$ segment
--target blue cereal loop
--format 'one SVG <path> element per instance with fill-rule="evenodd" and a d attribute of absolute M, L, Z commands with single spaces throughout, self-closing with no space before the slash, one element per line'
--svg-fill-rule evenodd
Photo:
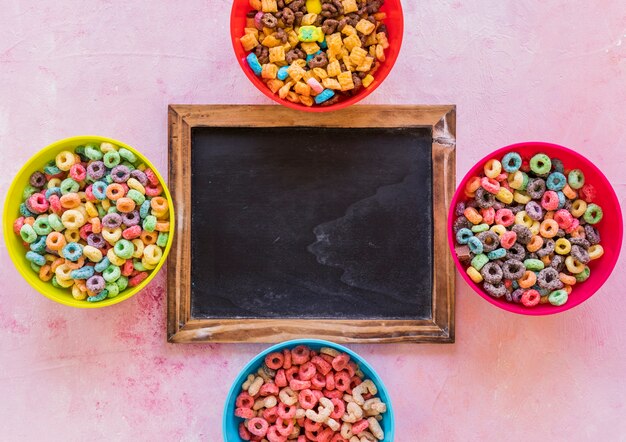
<path fill-rule="evenodd" d="M 53 195 L 62 196 L 61 188 L 56 186 L 51 188 L 50 188 L 45 191 L 45 198 L 48 199 Z"/>
<path fill-rule="evenodd" d="M 144 219 L 145 218 L 149 215 L 151 207 L 151 204 L 149 200 L 147 200 L 141 205 L 140 209 L 139 214 L 140 212 L 140 218 Z"/>
<path fill-rule="evenodd" d="M 502 248 L 499 248 L 487 253 L 487 257 L 491 260 L 495 260 L 503 258 L 506 256 L 506 249 Z"/>
<path fill-rule="evenodd" d="M 322 42 L 319 42 L 319 45 L 321 49 L 327 49 L 328 47 L 325 36 L 324 39 Z"/>
<path fill-rule="evenodd" d="M 548 177 L 546 181 L 546 185 L 549 190 L 558 191 L 563 189 L 567 183 L 566 176 L 559 172 L 552 172 Z"/>
<path fill-rule="evenodd" d="M 78 261 L 82 255 L 83 251 L 82 250 L 82 245 L 75 242 L 69 242 L 62 250 L 62 254 L 64 258 L 73 262 Z"/>
<path fill-rule="evenodd" d="M 101 273 L 110 265 L 110 261 L 109 261 L 108 257 L 105 256 L 101 261 L 96 264 L 95 264 L 94 268 L 96 272 Z"/>
<path fill-rule="evenodd" d="M 482 242 L 476 237 L 474 236 L 469 239 L 467 244 L 471 252 L 475 254 L 479 254 L 483 252 L 483 246 Z"/>
<path fill-rule="evenodd" d="M 95 296 L 88 297 L 87 300 L 89 302 L 96 302 L 101 301 L 107 297 L 108 293 L 107 289 L 103 289 L 102 291 Z"/>
<path fill-rule="evenodd" d="M 514 152 L 509 152 L 503 157 L 502 162 L 502 166 L 505 171 L 509 173 L 513 173 L 517 171 L 521 167 L 522 163 L 521 157 L 518 153 Z"/>
<path fill-rule="evenodd" d="M 33 252 L 40 253 L 45 253 L 46 249 L 46 242 L 47 236 L 40 236 L 36 241 L 30 244 L 30 248 Z"/>
<path fill-rule="evenodd" d="M 469 229 L 467 228 L 463 228 L 458 231 L 456 235 L 456 239 L 459 244 L 467 244 L 470 238 L 474 236 L 473 232 Z"/>
<path fill-rule="evenodd" d="M 27 260 L 39 266 L 43 266 L 44 265 L 46 261 L 45 257 L 38 253 L 31 251 L 30 251 L 25 254 Z"/>
<path fill-rule="evenodd" d="M 288 66 L 284 66 L 278 69 L 277 78 L 282 81 L 283 80 L 285 80 L 288 76 Z"/>
<path fill-rule="evenodd" d="M 336 94 L 330 89 L 324 89 L 320 94 L 315 97 L 315 103 L 320 104 L 328 100 L 334 96 Z"/>
<path fill-rule="evenodd" d="M 258 59 L 256 55 L 257 54 L 251 53 L 246 57 L 247 62 L 249 66 L 257 76 L 260 76 L 262 71 L 262 67 L 258 60 Z"/>
<path fill-rule="evenodd" d="M 557 194 L 559 202 L 558 208 L 561 209 L 564 207 L 566 200 L 566 198 L 563 192 L 562 191 L 558 191 Z"/>
<path fill-rule="evenodd" d="M 319 49 L 316 53 L 312 54 L 308 54 L 306 57 L 306 61 L 307 63 L 318 55 L 322 53 L 321 49 L 320 51 Z"/>
<path fill-rule="evenodd" d="M 95 271 L 93 266 L 84 266 L 78 269 L 74 270 L 73 269 L 70 273 L 71 278 L 76 279 L 88 279 L 92 276 L 94 275 Z"/>
<path fill-rule="evenodd" d="M 93 183 L 92 188 L 92 192 L 95 198 L 99 200 L 104 200 L 106 197 L 106 192 L 107 184 L 101 181 L 97 181 Z"/>
<path fill-rule="evenodd" d="M 61 173 L 61 171 L 56 165 L 54 161 L 53 161 L 44 167 L 44 172 L 49 175 L 56 175 L 60 173 Z"/>
<path fill-rule="evenodd" d="M 19 207 L 20 214 L 25 217 L 34 217 L 32 216 L 36 215 L 29 211 L 25 203 L 21 203 Z"/>

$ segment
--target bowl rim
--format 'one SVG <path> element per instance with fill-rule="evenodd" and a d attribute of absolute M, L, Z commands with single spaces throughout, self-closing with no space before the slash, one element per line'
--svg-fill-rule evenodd
<path fill-rule="evenodd" d="M 619 200 L 611 183 L 599 167 L 584 155 L 572 149 L 558 144 L 541 141 L 524 141 L 502 147 L 490 152 L 471 166 L 459 183 L 451 200 L 448 212 L 448 246 L 457 270 L 472 290 L 495 307 L 514 313 L 527 316 L 548 316 L 570 310 L 582 304 L 592 297 L 605 283 L 615 269 L 620 254 L 623 237 L 623 220 Z M 601 285 L 584 299 L 575 304 L 566 303 L 563 305 L 540 311 L 529 308 L 523 309 L 516 304 L 507 302 L 503 304 L 498 303 L 475 284 L 467 274 L 463 266 L 456 255 L 454 247 L 453 223 L 455 206 L 454 202 L 458 200 L 465 183 L 480 165 L 484 165 L 489 159 L 502 157 L 506 152 L 524 148 L 535 147 L 540 149 L 546 147 L 562 151 L 568 155 L 579 158 L 592 166 L 603 181 L 602 186 L 607 185 L 611 201 L 617 208 L 618 220 L 618 232 L 615 244 L 617 252 L 612 263 L 609 263 L 610 269 Z"/>
<path fill-rule="evenodd" d="M 390 424 L 391 428 L 385 430 L 385 440 L 393 441 L 395 434 L 395 416 L 394 416 L 391 396 L 381 378 L 371 365 L 361 356 L 352 350 L 344 346 L 331 341 L 320 339 L 310 338 L 303 338 L 285 341 L 271 346 L 260 352 L 251 359 L 246 364 L 233 380 L 225 400 L 222 422 L 222 429 L 223 437 L 226 442 L 231 442 L 226 439 L 228 429 L 228 418 L 231 414 L 228 405 L 230 398 L 237 395 L 240 385 L 239 379 L 250 373 L 251 367 L 268 354 L 282 349 L 288 347 L 294 347 L 300 345 L 312 345 L 327 346 L 349 354 L 351 358 L 371 372 L 371 377 L 378 389 L 384 391 L 388 399 L 386 403 L 390 419 Z"/>
<path fill-rule="evenodd" d="M 375 85 L 365 88 L 359 93 L 347 99 L 342 100 L 335 104 L 327 106 L 313 106 L 309 107 L 301 104 L 281 99 L 277 94 L 273 94 L 267 87 L 262 88 L 257 85 L 256 80 L 258 79 L 237 55 L 237 51 L 239 43 L 239 36 L 234 36 L 235 10 L 236 2 L 244 0 L 233 0 L 231 8 L 230 19 L 230 26 L 231 42 L 233 49 L 234 55 L 245 76 L 249 79 L 253 86 L 271 100 L 279 104 L 295 110 L 306 112 L 330 112 L 346 108 L 347 107 L 356 104 L 374 92 L 384 81 L 391 72 L 401 53 L 404 36 L 404 14 L 401 0 L 398 0 L 399 22 L 397 28 L 399 32 L 398 51 L 392 59 L 387 58 L 383 63 L 390 63 L 388 71 L 381 77 L 375 79 Z"/>
<path fill-rule="evenodd" d="M 172 198 L 166 182 L 156 167 L 143 154 L 133 147 L 125 143 L 115 139 L 98 135 L 78 135 L 57 140 L 34 153 L 15 174 L 6 193 L 3 208 L 3 226 L 4 242 L 12 263 L 27 283 L 38 292 L 47 298 L 57 303 L 76 308 L 102 308 L 117 304 L 132 297 L 143 289 L 159 272 L 166 260 L 173 243 L 173 238 L 175 230 L 175 213 Z M 10 197 L 18 190 L 18 178 L 27 173 L 33 168 L 34 163 L 39 162 L 43 156 L 63 145 L 77 143 L 72 149 L 80 144 L 89 142 L 107 142 L 127 149 L 134 153 L 142 162 L 154 172 L 163 188 L 167 200 L 170 213 L 170 226 L 168 240 L 161 260 L 144 281 L 135 287 L 128 290 L 128 293 L 123 293 L 114 298 L 109 298 L 99 302 L 90 302 L 75 300 L 70 294 L 68 298 L 59 298 L 55 295 L 41 290 L 31 282 L 31 278 L 36 278 L 35 273 L 17 263 L 17 253 L 9 243 L 9 238 L 14 235 L 13 228 L 13 216 L 9 216 Z"/>

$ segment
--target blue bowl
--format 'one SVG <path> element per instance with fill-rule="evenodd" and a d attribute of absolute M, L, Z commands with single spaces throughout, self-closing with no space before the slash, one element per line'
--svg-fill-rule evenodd
<path fill-rule="evenodd" d="M 249 374 L 254 373 L 260 368 L 268 354 L 277 351 L 281 351 L 286 348 L 290 349 L 303 344 L 316 351 L 323 347 L 329 347 L 348 354 L 358 365 L 367 379 L 371 379 L 378 388 L 378 396 L 387 406 L 387 412 L 383 414 L 383 419 L 380 424 L 385 434 L 384 442 L 390 442 L 394 440 L 395 424 L 390 396 L 381 379 L 371 366 L 359 355 L 345 347 L 329 341 L 314 339 L 299 339 L 284 342 L 273 346 L 260 353 L 247 364 L 239 374 L 233 384 L 228 394 L 223 415 L 223 437 L 226 442 L 241 442 L 238 429 L 239 425 L 243 420 L 234 415 L 236 397 L 241 393 L 241 387 Z"/>

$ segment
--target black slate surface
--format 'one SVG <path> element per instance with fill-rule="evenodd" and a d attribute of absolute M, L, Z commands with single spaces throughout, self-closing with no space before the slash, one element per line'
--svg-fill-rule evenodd
<path fill-rule="evenodd" d="M 192 136 L 192 318 L 290 318 L 413 319 L 431 317 L 432 243 L 431 132 L 424 128 L 386 129 L 286 128 L 193 128 Z"/>

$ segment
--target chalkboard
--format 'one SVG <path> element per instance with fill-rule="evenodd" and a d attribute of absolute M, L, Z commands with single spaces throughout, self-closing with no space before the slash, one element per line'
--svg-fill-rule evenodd
<path fill-rule="evenodd" d="M 453 108 L 438 109 L 439 119 L 428 125 L 416 115 L 432 108 L 399 107 L 394 115 L 389 107 L 357 107 L 332 114 L 308 115 L 278 107 L 188 106 L 170 108 L 170 185 L 176 207 L 182 210 L 183 221 L 173 249 L 185 251 L 168 260 L 168 327 L 172 342 L 204 341 L 275 341 L 284 337 L 334 335 L 335 340 L 390 342 L 396 340 L 453 340 L 453 273 L 442 278 L 437 263 L 448 261 L 437 252 L 439 223 L 445 223 L 445 192 L 437 178 L 446 183 L 451 177 L 439 175 L 452 159 L 452 188 L 454 180 Z M 446 324 L 437 323 L 437 293 L 446 294 Z M 342 125 L 335 122 L 343 112 Z"/>

